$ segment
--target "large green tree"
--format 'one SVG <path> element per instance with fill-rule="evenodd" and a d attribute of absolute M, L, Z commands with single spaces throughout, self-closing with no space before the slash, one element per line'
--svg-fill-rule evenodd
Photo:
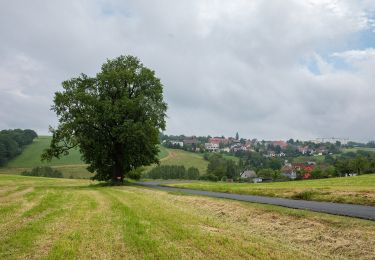
<path fill-rule="evenodd" d="M 50 146 L 42 155 L 42 159 L 50 160 L 54 157 L 59 157 L 68 153 L 71 148 L 78 147 L 85 162 L 89 164 L 88 171 L 96 173 L 93 179 L 102 180 L 112 180 L 116 182 L 123 181 L 124 176 L 133 170 L 143 165 L 147 165 L 158 162 L 159 142 L 159 132 L 165 129 L 165 119 L 167 106 L 163 99 L 163 86 L 153 71 L 145 67 L 135 56 L 120 56 L 103 64 L 100 72 L 93 78 L 81 73 L 79 77 L 64 81 L 62 84 L 64 91 L 55 93 L 53 109 L 59 118 L 59 126 L 55 129 L 51 129 L 53 136 Z"/>

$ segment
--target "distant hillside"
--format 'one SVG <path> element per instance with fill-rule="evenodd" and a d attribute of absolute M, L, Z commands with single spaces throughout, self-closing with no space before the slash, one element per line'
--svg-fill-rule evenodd
<path fill-rule="evenodd" d="M 67 156 L 63 156 L 59 159 L 54 158 L 51 162 L 41 162 L 40 158 L 42 153 L 49 145 L 52 138 L 51 136 L 41 136 L 36 138 L 32 144 L 28 145 L 22 153 L 14 159 L 9 162 L 6 166 L 8 168 L 31 168 L 37 166 L 43 165 L 48 166 L 55 166 L 80 165 L 85 164 L 81 159 L 80 153 L 77 149 L 71 150 Z M 166 148 L 162 147 L 160 148 L 159 158 L 163 158 L 167 156 L 168 152 Z"/>
<path fill-rule="evenodd" d="M 59 159 L 54 159 L 50 162 L 41 162 L 40 158 L 44 149 L 48 148 L 52 137 L 50 136 L 41 136 L 36 138 L 32 144 L 28 145 L 22 153 L 8 163 L 2 168 L 0 168 L 0 172 L 11 174 L 18 174 L 27 169 L 42 165 L 47 166 L 51 166 L 58 169 L 63 172 L 64 177 L 85 178 L 93 176 L 86 170 L 86 166 L 82 160 L 78 150 L 71 150 L 68 156 L 63 156 Z M 160 151 L 159 156 L 162 165 L 183 165 L 187 168 L 193 166 L 199 169 L 201 174 L 205 174 L 208 163 L 201 154 L 192 153 L 180 150 L 170 149 L 160 146 Z M 153 167 L 152 165 L 147 168 Z"/>
<path fill-rule="evenodd" d="M 80 158 L 80 154 L 78 150 L 74 150 L 70 151 L 69 155 L 61 157 L 60 159 L 54 159 L 50 162 L 41 162 L 40 158 L 42 153 L 44 149 L 48 148 L 52 137 L 50 136 L 41 136 L 36 138 L 32 144 L 28 145 L 22 153 L 14 159 L 9 162 L 5 167 L 16 168 L 31 168 L 37 166 L 43 165 L 48 166 L 74 165 L 84 164 Z"/>
<path fill-rule="evenodd" d="M 161 159 L 161 165 L 181 165 L 185 166 L 186 169 L 190 167 L 197 167 L 201 175 L 206 173 L 207 168 L 208 164 L 208 161 L 204 160 L 202 154 L 201 154 L 190 152 L 185 151 L 177 149 L 171 149 L 163 148 L 168 150 L 169 154 L 165 157 Z"/>

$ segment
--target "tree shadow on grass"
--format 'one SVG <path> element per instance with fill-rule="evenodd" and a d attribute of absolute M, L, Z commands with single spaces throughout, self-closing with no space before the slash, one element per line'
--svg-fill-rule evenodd
<path fill-rule="evenodd" d="M 72 190 L 70 191 L 77 190 L 89 190 L 102 188 L 113 187 L 136 186 L 133 182 L 125 181 L 123 183 L 119 184 L 114 184 L 110 182 L 106 182 L 102 181 L 104 182 L 93 183 L 81 185 L 52 185 L 45 184 L 43 185 L 39 185 L 34 188 L 37 189 L 45 189 L 64 190 Z"/>

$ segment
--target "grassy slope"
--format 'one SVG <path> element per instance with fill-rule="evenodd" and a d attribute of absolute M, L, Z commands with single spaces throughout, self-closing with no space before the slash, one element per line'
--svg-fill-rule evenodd
<path fill-rule="evenodd" d="M 90 186 L 88 181 L 0 175 L 0 259 L 30 259 L 35 258 L 58 259 L 142 259 L 146 258 L 171 259 L 280 259 L 333 258 L 373 259 L 375 255 L 375 227 L 374 222 L 272 206 L 238 202 L 227 200 L 183 195 L 130 186 L 118 187 L 102 187 L 95 185 Z"/>
<path fill-rule="evenodd" d="M 80 158 L 80 154 L 78 150 L 71 150 L 68 156 L 64 156 L 59 159 L 54 159 L 50 162 L 41 162 L 40 157 L 44 149 L 48 148 L 51 140 L 51 136 L 40 136 L 39 138 L 35 139 L 33 143 L 27 146 L 23 152 L 18 156 L 7 164 L 6 166 L 10 168 L 31 168 L 37 166 L 43 165 L 50 166 L 75 165 L 84 164 Z"/>
<path fill-rule="evenodd" d="M 323 162 L 325 158 L 325 156 L 323 155 L 318 155 L 314 156 L 300 156 L 293 158 L 293 162 L 296 163 L 304 163 L 308 161 L 313 161 L 318 162 L 316 163 Z"/>
<path fill-rule="evenodd" d="M 4 167 L 0 168 L 0 172 L 4 173 L 13 174 L 19 174 L 23 171 L 28 170 L 34 167 L 39 166 L 50 166 L 59 169 L 64 175 L 64 177 L 69 178 L 73 177 L 76 178 L 88 178 L 92 176 L 92 174 L 86 170 L 86 165 L 81 161 L 81 156 L 78 150 L 73 150 L 66 156 L 64 156 L 59 159 L 54 159 L 50 162 L 41 162 L 40 157 L 44 149 L 48 148 L 51 140 L 51 136 L 40 136 L 30 145 L 28 145 L 22 153 L 11 161 Z M 168 154 L 168 150 L 161 146 L 160 148 L 159 158 L 165 158 Z"/>
<path fill-rule="evenodd" d="M 169 153 L 168 156 L 165 157 L 160 160 L 161 165 L 182 165 L 186 167 L 184 168 L 194 167 L 198 168 L 200 172 L 200 174 L 205 174 L 207 169 L 208 161 L 204 160 L 202 155 L 200 154 L 185 151 L 177 149 L 167 149 Z M 150 166 L 152 167 L 148 167 L 148 169 L 150 169 L 155 166 Z"/>
<path fill-rule="evenodd" d="M 23 152 L 18 156 L 7 164 L 6 166 L 10 168 L 30 168 L 41 165 L 52 166 L 80 165 L 85 163 L 81 160 L 81 156 L 78 150 L 71 150 L 68 156 L 63 156 L 59 159 L 54 158 L 51 162 L 41 162 L 40 157 L 44 149 L 48 148 L 51 140 L 51 136 L 41 136 L 34 140 L 33 144 L 27 146 Z M 163 158 L 167 156 L 168 152 L 164 147 L 160 147 L 160 151 L 159 158 Z"/>
<path fill-rule="evenodd" d="M 375 205 L 375 174 L 369 174 L 355 177 L 322 179 L 318 180 L 295 181 L 271 183 L 260 183 L 256 184 L 250 183 L 200 182 L 173 184 L 168 184 L 172 186 L 196 189 L 243 194 L 261 195 L 268 196 L 273 196 L 289 198 L 296 198 L 294 197 L 303 194 L 307 191 L 311 197 L 304 199 L 323 201 L 327 201 L 351 203 L 360 204 Z"/>
<path fill-rule="evenodd" d="M 57 168 L 63 172 L 64 176 L 68 178 L 72 176 L 76 178 L 87 178 L 93 175 L 86 170 L 86 165 L 81 160 L 79 150 L 72 150 L 68 156 L 64 156 L 60 159 L 54 159 L 50 162 L 40 162 L 40 156 L 44 149 L 48 148 L 51 140 L 51 136 L 40 136 L 30 145 L 26 147 L 23 153 L 8 163 L 5 168 L 0 168 L 0 172 L 12 174 L 18 174 L 25 170 L 29 169 L 33 167 L 45 165 L 46 166 L 50 166 Z M 206 173 L 207 162 L 198 154 L 177 150 L 168 149 L 162 146 L 160 146 L 159 158 L 161 159 L 161 164 L 169 165 L 174 164 L 179 165 L 183 165 L 187 168 L 193 166 L 197 167 L 201 173 Z"/>

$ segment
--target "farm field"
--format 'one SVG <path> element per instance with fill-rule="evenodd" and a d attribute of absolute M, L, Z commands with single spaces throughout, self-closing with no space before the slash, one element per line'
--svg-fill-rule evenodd
<path fill-rule="evenodd" d="M 332 178 L 315 180 L 293 181 L 285 182 L 263 183 L 237 183 L 215 182 L 205 182 L 201 181 L 188 183 L 184 183 L 168 184 L 168 186 L 204 190 L 242 194 L 269 196 L 320 201 L 326 201 L 368 205 L 375 205 L 375 174 L 369 174 L 353 177 Z"/>
<path fill-rule="evenodd" d="M 10 175 L 0 175 L 0 259 L 34 259 L 38 258 L 55 259 L 142 259 L 146 258 L 177 259 L 240 259 L 273 259 L 341 258 L 364 259 L 373 259 L 375 255 L 375 227 L 374 222 L 363 220 L 271 206 L 163 192 L 135 186 L 109 187 L 87 180 L 56 179 Z"/>

